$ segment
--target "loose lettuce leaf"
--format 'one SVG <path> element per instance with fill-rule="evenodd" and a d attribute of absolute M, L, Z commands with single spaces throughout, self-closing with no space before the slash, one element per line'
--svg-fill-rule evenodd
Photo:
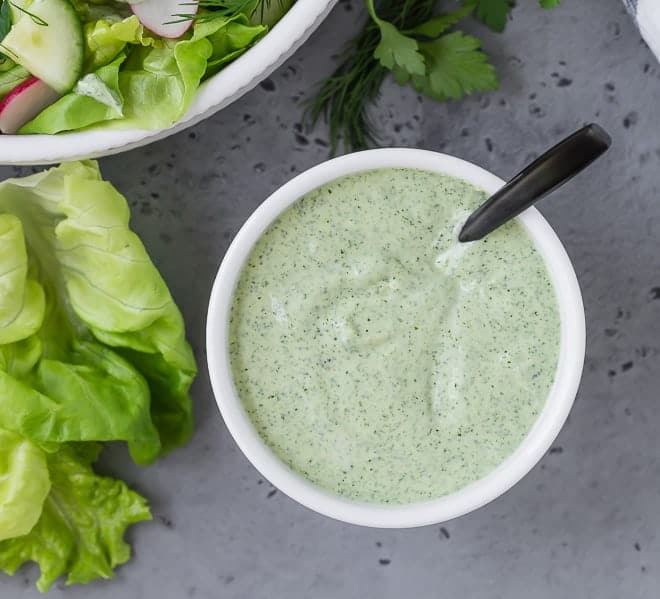
<path fill-rule="evenodd" d="M 43 350 L 43 346 L 39 337 L 35 335 L 18 342 L 4 345 L 0 345 L 0 371 L 4 372 L 17 379 L 28 377 L 41 357 Z"/>
<path fill-rule="evenodd" d="M 165 308 L 162 312 L 162 316 L 144 329 L 132 332 L 114 332 L 101 328 L 92 329 L 96 338 L 113 347 L 142 373 L 148 383 L 151 393 L 151 417 L 160 437 L 161 451 L 166 452 L 186 443 L 191 434 L 193 425 L 190 400 L 188 391 L 195 373 L 191 368 L 194 363 L 193 358 L 186 352 L 181 352 L 181 334 L 184 326 L 180 314 L 172 303 L 170 308 Z"/>
<path fill-rule="evenodd" d="M 197 371 L 192 353 L 185 340 L 183 320 L 164 283 L 137 236 L 129 228 L 129 211 L 125 200 L 109 183 L 102 181 L 96 162 L 71 163 L 22 179 L 10 179 L 0 184 L 0 213 L 5 221 L 6 245 L 0 253 L 0 288 L 12 289 L 14 300 L 0 304 L 0 337 L 11 341 L 0 346 L 0 425 L 48 448 L 54 443 L 73 441 L 126 440 L 136 462 L 145 463 L 187 440 L 193 427 L 188 389 Z M 41 297 L 45 298 L 45 314 L 27 320 L 20 333 L 12 332 L 17 319 L 10 316 L 23 313 L 16 307 L 36 305 Z"/>
<path fill-rule="evenodd" d="M 45 593 L 56 579 L 66 573 L 66 584 L 86 583 L 98 578 L 111 578 L 115 567 L 130 559 L 130 548 L 123 538 L 126 529 L 130 524 L 152 519 L 145 499 L 127 488 L 123 482 L 95 474 L 91 466 L 100 448 L 93 443 L 82 446 L 64 446 L 54 454 L 47 457 L 52 487 L 43 504 L 43 510 L 37 523 L 27 535 L 0 541 L 0 568 L 11 575 L 25 562 L 32 561 L 37 562 L 42 572 L 36 586 Z"/>
<path fill-rule="evenodd" d="M 157 457 L 161 449 L 160 439 L 150 416 L 150 392 L 147 383 L 131 364 L 101 344 L 90 342 L 74 342 L 69 350 L 69 356 L 66 362 L 41 357 L 36 369 L 21 380 L 0 370 L 0 421 L 4 427 L 14 430 L 40 444 L 48 444 L 72 441 L 98 441 L 121 440 L 127 441 L 133 458 L 139 463 L 148 463 Z"/>
<path fill-rule="evenodd" d="M 0 541 L 9 538 L 28 534 L 40 518 L 44 501 L 50 490 L 50 480 L 44 452 L 28 440 L 12 432 L 0 428 Z"/>
<path fill-rule="evenodd" d="M 9 214 L 0 214 L 0 262 L 2 266 L 0 278 L 0 344 L 9 344 L 26 338 L 35 333 L 41 326 L 45 312 L 45 299 L 42 287 L 34 280 L 28 276 L 28 259 L 21 222 L 16 216 Z"/>

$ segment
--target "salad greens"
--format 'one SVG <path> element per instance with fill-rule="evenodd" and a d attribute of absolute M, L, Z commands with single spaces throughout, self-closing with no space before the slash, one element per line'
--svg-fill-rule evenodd
<path fill-rule="evenodd" d="M 21 133 L 54 133 L 79 129 L 93 125 L 116 128 L 135 128 L 154 129 L 169 126 L 183 115 L 204 78 L 217 72 L 222 65 L 240 55 L 254 41 L 266 32 L 267 28 L 261 25 L 250 25 L 245 14 L 228 18 L 220 18 L 194 25 L 192 35 L 189 39 L 175 40 L 157 39 L 146 32 L 134 15 L 113 25 L 106 21 L 96 21 L 92 28 L 86 29 L 86 44 L 88 60 L 96 69 L 80 79 L 72 91 L 46 109 L 21 129 Z M 118 53 L 113 53 L 112 61 L 99 66 L 109 54 L 108 48 L 119 48 Z"/>
<path fill-rule="evenodd" d="M 269 29 L 291 6 L 293 0 L 199 0 L 199 11 L 189 15 L 167 15 L 172 19 L 159 25 L 164 28 L 169 24 L 185 21 L 181 35 L 173 39 L 161 36 L 148 29 L 126 3 L 109 0 L 20 0 L 21 8 L 12 19 L 9 0 L 0 0 L 0 51 L 5 53 L 0 70 L 0 100 L 15 99 L 10 95 L 29 88 L 19 88 L 32 74 L 60 93 L 59 99 L 48 101 L 21 109 L 31 117 L 15 126 L 14 118 L 4 125 L 0 106 L 0 130 L 11 133 L 52 134 L 89 128 L 130 128 L 153 129 L 167 127 L 183 116 L 201 84 L 243 53 L 265 35 Z M 34 39 L 47 46 L 51 35 L 49 29 L 57 29 L 61 38 L 58 48 L 34 48 Z M 39 27 L 34 21 L 40 13 L 53 15 L 45 27 Z M 72 40 L 78 36 L 81 40 L 81 50 Z M 181 6 L 195 5 L 194 1 Z"/>
<path fill-rule="evenodd" d="M 40 518 L 43 503 L 50 490 L 50 481 L 45 453 L 35 445 L 21 436 L 0 428 L 0 471 L 3 475 L 0 479 L 0 541 L 9 538 L 22 536 L 29 533 Z"/>
<path fill-rule="evenodd" d="M 71 163 L 21 179 L 10 179 L 0 183 L 0 568 L 12 573 L 27 559 L 39 562 L 43 571 L 38 587 L 44 591 L 61 574 L 68 573 L 70 583 L 112 576 L 112 567 L 127 560 L 130 552 L 121 539 L 127 525 L 150 517 L 144 500 L 128 490 L 122 482 L 96 476 L 91 467 L 99 451 L 98 441 L 125 441 L 135 462 L 146 465 L 187 440 L 193 430 L 189 389 L 196 372 L 195 360 L 185 338 L 183 319 L 166 286 L 137 236 L 129 228 L 129 210 L 125 199 L 108 183 L 103 181 L 95 161 Z"/>
<path fill-rule="evenodd" d="M 498 87 L 497 74 L 482 49 L 480 39 L 453 28 L 471 14 L 495 31 L 502 31 L 514 4 L 513 0 L 461 0 L 461 4 L 451 12 L 446 9 L 449 3 L 438 0 L 365 0 L 370 18 L 361 32 L 346 48 L 339 66 L 332 75 L 321 84 L 317 94 L 308 104 L 308 116 L 314 125 L 322 116 L 328 121 L 332 153 L 336 152 L 341 138 L 348 149 L 362 149 L 377 141 L 377 134 L 368 115 L 368 107 L 378 98 L 381 86 L 387 75 L 391 74 L 399 85 L 410 84 L 420 93 L 439 101 L 461 98 L 471 93 L 494 90 Z M 543 8 L 552 8 L 559 5 L 560 0 L 537 0 Z"/>
<path fill-rule="evenodd" d="M 123 538 L 126 529 L 130 524 L 152 519 L 145 499 L 129 490 L 123 482 L 96 475 L 91 466 L 101 447 L 97 444 L 64 446 L 54 454 L 46 455 L 51 486 L 50 492 L 39 506 L 40 518 L 28 534 L 0 542 L 0 568 L 13 575 L 25 561 L 33 561 L 39 564 L 42 573 L 36 585 L 43 592 L 47 591 L 54 581 L 62 575 L 67 574 L 66 584 L 87 583 L 99 578 L 111 578 L 115 567 L 130 559 L 130 548 Z"/>

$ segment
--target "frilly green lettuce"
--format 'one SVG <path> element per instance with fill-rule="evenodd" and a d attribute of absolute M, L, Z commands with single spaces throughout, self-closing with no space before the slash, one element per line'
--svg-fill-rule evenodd
<path fill-rule="evenodd" d="M 12 574 L 26 561 L 36 561 L 42 570 L 38 586 L 44 592 L 59 575 L 67 574 L 67 585 L 111 577 L 114 567 L 128 560 L 131 551 L 122 538 L 128 524 L 151 518 L 144 499 L 129 490 L 123 482 L 95 475 L 91 466 L 101 448 L 97 441 L 126 441 L 133 459 L 143 465 L 188 440 L 193 427 L 189 389 L 196 372 L 195 357 L 186 341 L 182 316 L 138 237 L 130 230 L 128 204 L 112 185 L 102 180 L 95 161 L 66 164 L 22 179 L 10 179 L 0 183 L 0 568 Z"/>
<path fill-rule="evenodd" d="M 111 21 L 103 19 L 85 24 L 84 31 L 86 47 L 85 52 L 85 69 L 88 73 L 110 63 L 125 49 L 127 44 L 133 44 L 143 46 L 154 46 L 162 43 L 158 39 L 147 33 L 137 17 L 134 15 L 124 19 Z"/>
<path fill-rule="evenodd" d="M 151 519 L 150 511 L 144 498 L 129 490 L 123 482 L 95 474 L 91 466 L 100 448 L 96 443 L 83 446 L 65 446 L 46 458 L 52 486 L 43 504 L 39 519 L 29 532 L 21 536 L 0 541 L 0 569 L 12 574 L 27 561 L 34 561 L 40 566 L 41 574 L 36 586 L 44 593 L 60 575 L 67 574 L 66 584 L 87 583 L 98 578 L 111 578 L 115 567 L 130 559 L 130 548 L 123 538 L 126 528 L 131 524 Z"/>
<path fill-rule="evenodd" d="M 194 41 L 190 40 L 175 41 L 165 40 L 161 47 L 134 47 L 119 73 L 119 86 L 124 102 L 124 119 L 106 122 L 109 127 L 156 129 L 168 126 L 183 116 L 199 86 L 206 71 L 208 60 L 212 53 L 212 45 L 206 38 Z"/>
<path fill-rule="evenodd" d="M 44 501 L 50 490 L 50 479 L 46 462 L 46 454 L 30 441 L 12 432 L 0 428 L 0 541 L 29 533 L 40 518 Z"/>
<path fill-rule="evenodd" d="M 184 335 L 184 322 L 165 284 L 136 235 L 129 228 L 129 211 L 125 199 L 108 183 L 101 179 L 96 162 L 72 163 L 22 179 L 8 180 L 0 184 L 0 397 L 0 427 L 11 430 L 42 446 L 63 442 L 125 440 L 138 464 L 151 462 L 163 452 L 186 441 L 193 427 L 188 389 L 196 373 L 195 361 Z"/>

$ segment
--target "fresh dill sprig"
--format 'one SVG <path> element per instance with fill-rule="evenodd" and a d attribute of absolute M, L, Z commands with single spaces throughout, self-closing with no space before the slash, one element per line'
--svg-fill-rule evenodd
<path fill-rule="evenodd" d="M 276 3 L 283 8 L 286 4 L 286 0 L 199 0 L 199 2 L 187 2 L 179 4 L 182 6 L 196 6 L 206 10 L 196 13 L 179 13 L 172 15 L 175 19 L 166 24 L 172 24 L 192 20 L 196 22 L 205 22 L 213 20 L 217 18 L 226 18 L 235 16 L 241 14 L 251 17 L 259 14 L 259 20 L 263 20 L 266 12 L 271 6 L 271 4 Z"/>
<path fill-rule="evenodd" d="M 0 60 L 7 58 L 14 61 L 18 58 L 13 51 L 12 51 L 1 43 L 12 28 L 12 20 L 10 10 L 10 6 L 22 12 L 31 18 L 36 25 L 43 26 L 48 26 L 48 24 L 44 19 L 9 0 L 0 0 Z"/>
<path fill-rule="evenodd" d="M 26 9 L 26 8 L 19 5 L 15 3 L 10 0 L 9 4 L 16 9 L 31 18 L 34 23 L 39 26 L 48 26 L 48 23 L 42 18 Z"/>
<path fill-rule="evenodd" d="M 307 117 L 314 126 L 322 116 L 328 123 L 331 152 L 336 153 L 341 138 L 346 149 L 363 149 L 378 141 L 377 134 L 368 114 L 368 108 L 379 96 L 381 86 L 389 71 L 373 55 L 381 39 L 381 33 L 379 25 L 370 19 L 360 34 L 349 43 L 342 54 L 340 65 L 329 78 L 322 83 L 317 94 L 307 105 Z M 437 0 L 386 0 L 379 3 L 378 14 L 381 19 L 391 23 L 401 30 L 411 30 L 429 20 L 433 15 Z"/>

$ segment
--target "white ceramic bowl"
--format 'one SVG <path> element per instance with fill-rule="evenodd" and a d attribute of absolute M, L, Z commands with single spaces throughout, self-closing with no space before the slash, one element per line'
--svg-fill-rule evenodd
<path fill-rule="evenodd" d="M 453 493 L 434 500 L 404 505 L 382 505 L 353 501 L 324 491 L 288 468 L 263 442 L 243 409 L 232 380 L 228 349 L 228 320 L 233 293 L 243 266 L 255 243 L 272 222 L 291 204 L 312 190 L 343 176 L 374 169 L 392 167 L 406 167 L 442 173 L 463 179 L 492 194 L 503 185 L 503 181 L 480 167 L 451 156 L 415 149 L 381 149 L 352 154 L 328 161 L 299 175 L 275 192 L 255 211 L 236 236 L 221 265 L 211 294 L 207 324 L 207 355 L 211 381 L 218 405 L 227 426 L 240 448 L 262 475 L 287 495 L 319 513 L 350 523 L 378 527 L 410 527 L 442 522 L 467 513 L 491 501 L 506 491 L 518 481 L 544 456 L 564 424 L 575 398 L 581 377 L 585 348 L 585 324 L 582 298 L 574 270 L 561 242 L 547 222 L 536 209 L 530 208 L 518 217 L 543 257 L 556 292 L 561 324 L 560 355 L 554 382 L 544 407 L 535 424 L 518 449 L 496 469 L 483 478 Z"/>
<path fill-rule="evenodd" d="M 158 130 L 139 130 L 133 129 L 105 131 L 91 130 L 53 135 L 0 135 L 0 164 L 45 164 L 70 160 L 106 156 L 139 147 L 171 135 L 197 123 L 237 100 L 269 75 L 297 50 L 320 24 L 338 0 L 297 0 L 290 10 L 267 35 L 252 48 L 202 85 L 185 115 L 170 127 Z"/>

